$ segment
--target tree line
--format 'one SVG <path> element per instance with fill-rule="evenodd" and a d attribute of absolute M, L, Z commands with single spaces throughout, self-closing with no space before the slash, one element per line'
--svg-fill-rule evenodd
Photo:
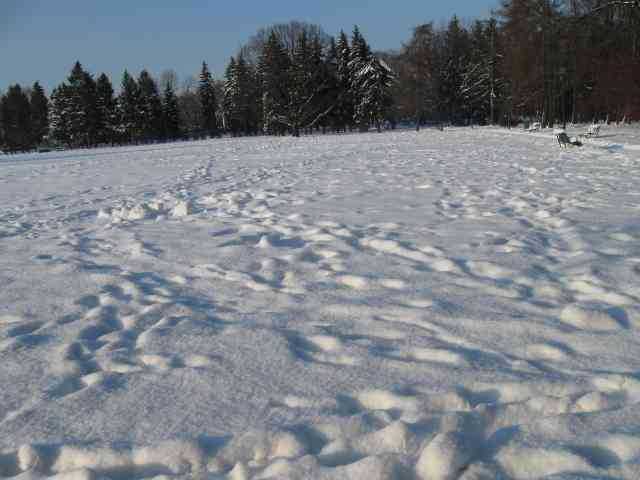
<path fill-rule="evenodd" d="M 229 62 L 222 79 L 216 81 L 204 62 L 198 80 L 189 77 L 180 87 L 173 71 L 162 72 L 159 82 L 145 69 L 135 77 L 125 70 L 117 94 L 107 74 L 96 78 L 77 62 L 66 80 L 53 90 L 49 99 L 37 81 L 30 89 L 13 84 L 0 99 L 0 148 L 6 151 L 28 150 L 42 144 L 70 147 L 139 143 L 228 135 L 296 134 L 318 131 L 362 131 L 405 123 L 501 124 L 507 126 L 525 119 L 546 124 L 601 120 L 623 121 L 640 119 L 640 2 L 591 0 L 503 0 L 491 18 L 464 25 L 456 15 L 445 25 L 423 24 L 414 28 L 411 38 L 397 51 L 374 53 L 358 28 L 331 38 L 320 26 L 299 22 L 274 25 L 256 32 Z"/>
<path fill-rule="evenodd" d="M 350 39 L 342 31 L 337 40 L 325 34 L 320 27 L 297 22 L 292 22 L 261 31 L 236 56 L 231 58 L 224 77 L 222 111 L 223 128 L 235 135 L 261 133 L 298 135 L 320 129 L 324 131 L 368 130 L 372 125 L 381 130 L 392 103 L 393 72 L 384 60 L 375 55 L 359 29 L 355 27 Z"/>
<path fill-rule="evenodd" d="M 18 85 L 11 86 L 0 102 L 0 140 L 5 151 L 26 151 L 44 143 L 68 148 L 104 145 L 145 143 L 190 138 L 203 138 L 223 135 L 289 134 L 297 135 L 319 129 L 337 131 L 357 128 L 366 131 L 372 124 L 381 130 L 392 101 L 393 73 L 386 63 L 375 55 L 356 26 L 350 39 L 342 32 L 337 41 L 325 34 L 320 27 L 298 22 L 273 26 L 262 32 L 263 41 L 246 46 L 230 60 L 223 79 L 216 82 L 204 61 L 197 86 L 189 78 L 177 93 L 176 75 L 170 71 L 162 74 L 160 84 L 144 69 L 136 78 L 125 70 L 117 95 L 108 76 L 104 73 L 95 78 L 77 61 L 67 79 L 53 90 L 49 100 L 37 83 L 29 91 Z"/>
<path fill-rule="evenodd" d="M 431 23 L 416 27 L 411 38 L 400 50 L 385 57 L 400 77 L 394 90 L 395 114 L 400 119 L 413 118 L 418 122 L 434 120 L 456 123 L 499 123 L 507 125 L 523 120 L 540 121 L 543 125 L 564 124 L 572 122 L 640 120 L 640 4 L 639 0 L 623 1 L 585 0 L 503 0 L 492 18 L 463 26 L 456 16 L 447 25 L 438 27 Z"/>

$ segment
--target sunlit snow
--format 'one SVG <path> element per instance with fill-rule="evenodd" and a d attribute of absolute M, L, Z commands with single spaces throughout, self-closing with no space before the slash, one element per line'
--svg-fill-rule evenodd
<path fill-rule="evenodd" d="M 551 131 L 528 133 L 486 128 L 291 138 L 248 138 L 0 157 L 0 478 L 58 478 L 365 479 L 481 480 L 486 479 L 638 479 L 640 470 L 640 127 L 604 127 L 598 139 L 586 139 L 584 147 L 560 149 Z"/>

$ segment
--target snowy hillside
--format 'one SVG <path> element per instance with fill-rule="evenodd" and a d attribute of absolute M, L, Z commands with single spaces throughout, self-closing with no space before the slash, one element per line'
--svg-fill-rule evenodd
<path fill-rule="evenodd" d="M 640 151 L 637 131 L 592 141 L 581 148 L 560 149 L 549 134 L 516 135 L 489 129 L 453 130 L 294 138 L 250 138 L 0 158 L 0 478 L 55 478 L 360 479 L 640 479 Z"/>

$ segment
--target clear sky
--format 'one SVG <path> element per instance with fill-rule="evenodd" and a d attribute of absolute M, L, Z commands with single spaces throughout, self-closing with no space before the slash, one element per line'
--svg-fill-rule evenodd
<path fill-rule="evenodd" d="M 77 59 L 93 74 L 107 72 L 116 87 L 125 68 L 136 75 L 143 67 L 157 75 L 164 69 L 173 68 L 180 77 L 197 73 L 203 60 L 208 62 L 216 77 L 221 77 L 228 58 L 259 28 L 273 23 L 300 20 L 322 25 L 328 34 L 336 34 L 342 28 L 349 32 L 356 23 L 374 49 L 394 49 L 409 38 L 412 27 L 428 21 L 440 22 L 456 14 L 463 19 L 485 18 L 498 3 L 493 0 L 222 0 L 0 0 L 0 89 L 5 91 L 9 84 L 18 82 L 28 86 L 38 79 L 48 91 L 65 78 Z"/>

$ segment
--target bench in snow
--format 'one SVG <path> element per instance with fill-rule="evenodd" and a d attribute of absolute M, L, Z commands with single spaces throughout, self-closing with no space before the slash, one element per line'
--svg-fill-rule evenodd
<path fill-rule="evenodd" d="M 576 146 L 582 146 L 582 143 L 578 140 L 572 141 L 570 137 L 564 132 L 560 132 L 556 133 L 556 137 L 559 145 L 561 148 L 564 147 L 568 147 L 569 145 Z"/>
<path fill-rule="evenodd" d="M 534 122 L 530 127 L 525 130 L 525 131 L 530 132 L 539 131 L 541 128 L 541 124 L 538 122 Z"/>
<path fill-rule="evenodd" d="M 600 125 L 596 124 L 593 124 L 588 127 L 587 131 L 584 135 L 584 136 L 589 137 L 598 137 L 600 130 Z"/>

